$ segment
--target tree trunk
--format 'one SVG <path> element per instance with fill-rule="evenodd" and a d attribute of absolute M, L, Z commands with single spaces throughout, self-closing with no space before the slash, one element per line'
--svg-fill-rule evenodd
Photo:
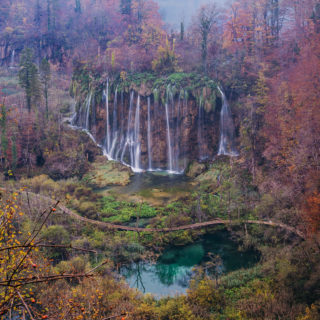
<path fill-rule="evenodd" d="M 204 32 L 203 34 L 202 45 L 202 60 L 204 73 L 207 74 L 207 45 L 208 37 L 208 33 Z"/>
<path fill-rule="evenodd" d="M 48 120 L 49 113 L 48 100 L 48 87 L 46 83 L 45 85 L 44 93 L 45 95 L 46 111 L 46 119 Z"/>

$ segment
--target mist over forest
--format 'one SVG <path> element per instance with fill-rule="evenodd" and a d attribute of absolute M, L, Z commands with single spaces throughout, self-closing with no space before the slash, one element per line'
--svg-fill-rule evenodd
<path fill-rule="evenodd" d="M 201 6 L 211 2 L 207 0 L 178 0 L 174 1 L 168 0 L 159 0 L 155 1 L 159 4 L 160 9 L 160 13 L 165 22 L 169 24 L 174 28 L 178 28 L 183 20 L 188 26 L 192 22 L 192 18 L 197 10 L 199 10 Z M 219 0 L 214 2 L 220 5 L 224 6 L 229 0 Z"/>
<path fill-rule="evenodd" d="M 320 320 L 320 0 L 0 0 L 0 318 L 4 320 L 268 320 Z"/>

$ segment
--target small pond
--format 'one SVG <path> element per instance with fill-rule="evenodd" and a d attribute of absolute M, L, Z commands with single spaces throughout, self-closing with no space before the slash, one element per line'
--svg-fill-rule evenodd
<path fill-rule="evenodd" d="M 189 286 L 189 282 L 193 274 L 193 268 L 197 266 L 204 265 L 218 255 L 221 259 L 215 272 L 222 274 L 237 270 L 243 268 L 249 268 L 255 265 L 259 260 L 259 254 L 251 250 L 242 252 L 238 250 L 238 243 L 234 241 L 230 238 L 230 233 L 225 230 L 220 230 L 211 234 L 207 234 L 200 240 L 193 244 L 182 247 L 174 247 L 167 249 L 155 264 L 143 262 L 132 264 L 131 266 L 122 268 L 121 273 L 126 279 L 130 286 L 138 289 L 144 293 L 150 293 L 159 298 L 163 296 L 173 296 L 177 294 L 184 294 Z"/>
<path fill-rule="evenodd" d="M 126 186 L 113 186 L 99 191 L 102 192 L 108 192 L 119 200 L 134 202 L 145 202 L 153 206 L 165 206 L 170 203 L 174 202 L 189 195 L 194 188 L 191 183 L 191 179 L 184 175 L 172 175 L 165 172 L 158 171 L 156 172 L 148 172 L 137 174 L 131 177 L 131 182 Z"/>
<path fill-rule="evenodd" d="M 139 192 L 145 190 L 154 189 L 152 188 L 163 190 L 172 191 L 172 189 L 178 189 L 185 190 L 186 186 L 191 179 L 184 175 L 175 174 L 171 175 L 164 171 L 157 171 L 155 172 L 148 172 L 136 174 L 131 178 L 131 183 L 127 186 L 122 188 L 122 192 L 127 194 Z"/>

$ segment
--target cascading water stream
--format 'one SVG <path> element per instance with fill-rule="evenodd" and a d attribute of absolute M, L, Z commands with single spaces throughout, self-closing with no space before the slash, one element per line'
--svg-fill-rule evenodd
<path fill-rule="evenodd" d="M 91 104 L 92 96 L 92 92 L 90 92 L 88 97 L 87 98 L 86 107 L 85 105 L 86 115 L 85 126 L 85 130 L 89 131 L 90 129 L 90 121 L 89 123 L 90 117 Z"/>
<path fill-rule="evenodd" d="M 113 94 L 110 90 L 110 83 L 108 79 L 103 94 L 105 98 L 105 122 L 100 119 L 101 110 L 96 104 L 95 94 L 91 90 L 71 121 L 74 128 L 80 128 L 88 133 L 94 142 L 97 136 L 103 144 L 102 149 L 109 160 L 119 161 L 126 165 L 131 167 L 134 172 L 165 170 L 172 174 L 183 173 L 190 159 L 205 160 L 210 154 L 210 146 L 208 142 L 218 137 L 210 138 L 208 130 L 210 130 L 208 121 L 212 121 L 214 115 L 212 111 L 206 111 L 205 106 L 208 101 L 202 97 L 198 100 L 193 96 L 189 99 L 189 92 L 181 87 L 167 86 L 164 99 L 161 91 L 155 89 L 152 94 L 146 97 L 141 96 L 133 90 L 126 96 L 124 91 L 119 92 L 117 87 Z M 234 127 L 231 112 L 224 92 L 219 88 L 223 103 L 220 118 L 220 130 L 219 155 L 237 156 L 237 152 L 234 143 Z"/>
<path fill-rule="evenodd" d="M 120 118 L 120 129 L 119 144 L 118 148 L 116 152 L 115 159 L 119 161 L 120 159 L 119 157 L 122 150 L 125 142 L 124 127 L 124 98 L 123 91 L 121 91 L 121 101 Z"/>
<path fill-rule="evenodd" d="M 82 105 L 80 109 L 79 114 L 75 112 L 76 102 L 74 102 L 74 104 L 72 108 L 74 111 L 74 113 L 71 118 L 65 120 L 70 121 L 70 126 L 75 129 L 80 129 L 84 131 L 99 148 L 103 147 L 99 144 L 98 144 L 95 138 L 90 131 L 90 121 L 89 123 L 91 105 L 93 93 L 90 91 L 85 100 L 85 103 Z"/>
<path fill-rule="evenodd" d="M 121 159 L 120 159 L 122 163 L 125 163 L 130 166 L 130 164 L 127 164 L 124 160 L 125 155 L 127 148 L 129 149 L 130 157 L 130 163 L 132 163 L 132 149 L 131 147 L 132 143 L 132 139 L 130 130 L 132 115 L 133 104 L 134 98 L 134 91 L 131 91 L 130 96 L 129 112 L 128 117 L 127 129 L 126 138 L 121 155 Z"/>
<path fill-rule="evenodd" d="M 183 107 L 182 116 L 184 120 L 187 116 L 188 100 L 188 94 L 186 90 L 184 90 L 184 94 Z M 187 164 L 188 158 L 187 160 L 186 150 L 183 150 L 184 154 L 183 162 L 184 166 L 184 171 L 187 166 Z M 181 135 L 183 134 L 182 129 L 181 127 Z"/>
<path fill-rule="evenodd" d="M 117 143 L 118 135 L 117 122 L 118 124 L 117 113 L 117 104 L 118 104 L 117 100 L 118 96 L 118 88 L 116 88 L 114 98 L 114 107 L 113 111 L 112 128 L 112 140 L 110 154 L 111 158 L 117 160 L 115 156 L 114 157 L 115 148 Z"/>
<path fill-rule="evenodd" d="M 15 51 L 13 48 L 11 55 L 10 68 L 14 68 L 15 62 Z"/>
<path fill-rule="evenodd" d="M 90 116 L 90 109 L 92 96 L 92 92 L 90 92 L 87 96 L 84 102 L 81 106 L 79 113 L 78 119 L 78 121 L 76 116 L 72 119 L 74 125 L 77 121 L 77 125 L 76 126 L 83 129 L 84 130 L 89 131 L 90 122 L 89 124 Z"/>
<path fill-rule="evenodd" d="M 75 122 L 77 117 L 76 106 L 76 101 L 73 101 L 72 105 L 71 106 L 71 116 L 67 118 L 65 118 L 64 122 L 69 122 L 72 128 L 73 127 L 75 126 Z"/>
<path fill-rule="evenodd" d="M 220 139 L 218 155 L 237 156 L 238 156 L 238 153 L 235 147 L 234 137 L 234 133 L 235 131 L 232 117 L 229 105 L 226 97 L 224 93 L 220 87 L 218 87 L 218 89 L 222 97 L 223 106 L 222 107 L 220 118 Z"/>
<path fill-rule="evenodd" d="M 134 145 L 133 143 L 134 151 L 134 162 L 132 167 L 135 172 L 140 172 L 142 171 L 141 166 L 141 150 L 140 131 L 140 95 L 138 95 L 137 102 L 135 118 L 134 135 Z"/>
<path fill-rule="evenodd" d="M 109 79 L 107 79 L 107 81 L 106 88 L 104 92 L 104 96 L 106 101 L 106 131 L 105 148 L 105 152 L 110 161 L 111 160 L 112 160 L 110 153 L 110 145 L 111 141 L 110 132 L 110 123 L 109 104 Z"/>
<path fill-rule="evenodd" d="M 170 88 L 168 85 L 167 90 L 167 94 L 165 106 L 166 120 L 166 124 L 167 140 L 168 158 L 168 166 L 169 172 L 173 172 L 172 150 L 171 137 L 170 127 L 169 108 L 169 98 Z"/>

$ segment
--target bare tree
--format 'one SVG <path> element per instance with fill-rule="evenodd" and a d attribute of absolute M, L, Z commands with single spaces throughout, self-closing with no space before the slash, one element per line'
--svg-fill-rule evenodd
<path fill-rule="evenodd" d="M 197 25 L 201 39 L 201 52 L 203 68 L 204 72 L 207 73 L 207 66 L 208 44 L 208 38 L 213 26 L 217 22 L 218 12 L 216 4 L 212 3 L 213 4 L 208 4 L 201 7 L 198 14 L 197 21 Z"/>

